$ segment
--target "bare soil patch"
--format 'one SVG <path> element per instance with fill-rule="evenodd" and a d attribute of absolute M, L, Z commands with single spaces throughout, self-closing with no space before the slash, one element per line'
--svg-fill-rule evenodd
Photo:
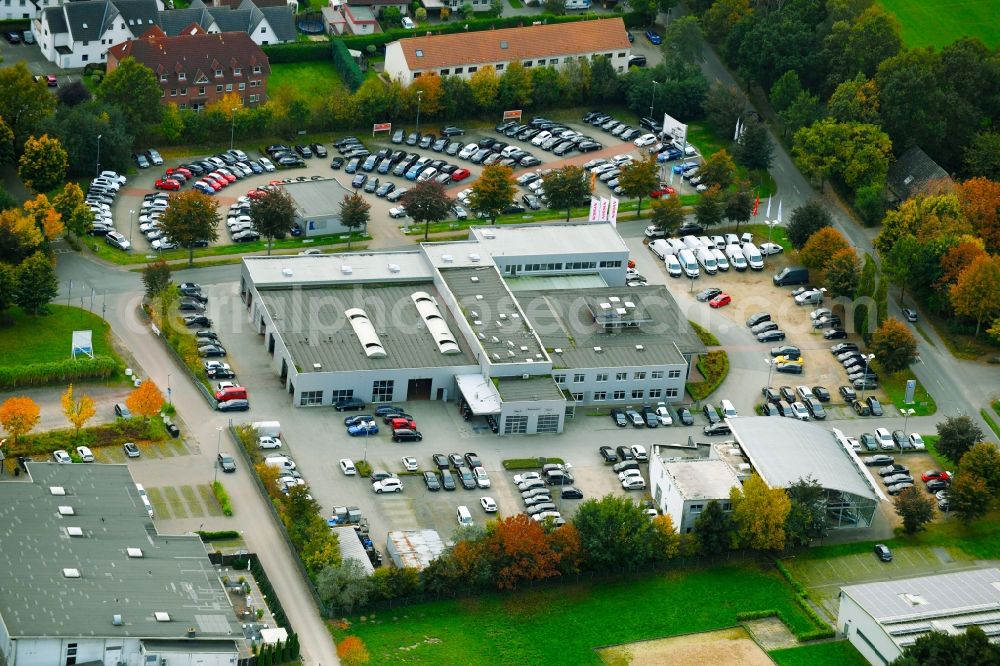
<path fill-rule="evenodd" d="M 742 626 L 729 629 L 626 644 L 600 649 L 599 653 L 604 663 L 613 666 L 658 666 L 669 663 L 684 664 L 688 666 L 717 666 L 721 664 L 739 664 L 743 666 L 773 666 L 773 662 L 762 648 L 751 639 L 749 634 Z"/>

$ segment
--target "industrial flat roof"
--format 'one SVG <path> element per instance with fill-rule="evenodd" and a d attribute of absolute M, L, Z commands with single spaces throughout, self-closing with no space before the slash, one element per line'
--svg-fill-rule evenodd
<path fill-rule="evenodd" d="M 305 218 L 335 215 L 339 217 L 340 211 L 340 203 L 343 199 L 345 194 L 352 194 L 353 190 L 343 185 L 335 178 L 325 178 L 321 180 L 308 180 L 299 182 L 283 183 L 282 186 L 292 198 L 298 211 Z"/>
<path fill-rule="evenodd" d="M 569 255 L 620 252 L 626 255 L 630 252 L 615 227 L 608 223 L 571 222 L 567 223 L 551 223 L 539 225 L 505 225 L 470 227 L 470 236 L 478 240 L 484 253 L 494 257 L 507 255 L 518 256 L 550 255 L 556 253 Z"/>
<path fill-rule="evenodd" d="M 956 616 L 987 611 L 1000 611 L 1000 569 L 988 568 L 910 578 L 866 583 L 842 587 L 842 591 L 853 599 L 875 619 L 883 624 L 922 619 L 940 622 L 947 616 Z M 960 622 L 960 617 L 951 617 L 947 621 L 955 623 Z"/>
<path fill-rule="evenodd" d="M 331 527 L 338 538 L 338 542 L 340 549 L 341 560 L 344 561 L 351 559 L 356 560 L 368 576 L 374 573 L 374 567 L 365 550 L 359 538 L 356 530 L 351 526 Z"/>
<path fill-rule="evenodd" d="M 607 287 L 599 289 L 573 289 L 518 292 L 517 297 L 557 368 L 577 368 L 685 364 L 683 353 L 701 353 L 706 350 L 664 286 L 641 287 Z M 603 305 L 609 306 L 612 311 L 625 310 L 622 321 L 642 322 L 635 326 L 616 326 L 609 330 L 598 324 L 596 317 L 605 317 Z"/>
<path fill-rule="evenodd" d="M 11 637 L 110 637 L 177 638 L 193 627 L 198 638 L 214 639 L 243 636 L 231 603 L 200 539 L 194 535 L 159 535 L 148 516 L 126 465 L 27 463 L 30 481 L 0 481 L 0 569 L 0 616 Z M 155 613 L 167 613 L 168 621 L 156 620 Z M 120 626 L 112 624 L 115 614 L 123 618 Z M 140 549 L 141 553 L 129 553 L 126 549 Z M 52 494 L 56 486 L 63 494 Z"/>
<path fill-rule="evenodd" d="M 750 416 L 726 419 L 736 440 L 758 474 L 772 487 L 785 488 L 810 475 L 824 488 L 847 493 L 877 501 L 885 499 L 872 478 L 852 450 L 838 442 L 829 428 L 788 418 Z"/>
<path fill-rule="evenodd" d="M 340 285 L 358 283 L 380 283 L 390 279 L 394 281 L 427 281 L 433 279 L 433 271 L 420 249 L 405 251 L 372 252 L 368 251 L 315 255 L 245 256 L 243 262 L 255 286 L 260 290 L 275 288 L 287 289 L 297 285 L 307 287 Z"/>
<path fill-rule="evenodd" d="M 591 289 L 607 287 L 608 285 L 600 273 L 587 273 L 583 274 L 561 275 L 521 275 L 514 277 L 505 277 L 505 281 L 509 289 L 513 292 L 550 290 L 557 289 Z"/>
<path fill-rule="evenodd" d="M 682 497 L 689 500 L 719 500 L 729 498 L 731 488 L 741 486 L 740 481 L 730 466 L 724 461 L 716 459 L 693 459 L 685 461 L 664 462 L 664 468 L 674 481 Z"/>
<path fill-rule="evenodd" d="M 505 402 L 548 400 L 567 400 L 551 376 L 534 376 L 527 379 L 519 377 L 507 377 L 497 378 L 497 386 L 501 399 Z"/>
<path fill-rule="evenodd" d="M 432 283 L 366 285 L 355 284 L 339 288 L 292 289 L 260 291 L 260 300 L 274 319 L 281 336 L 300 372 L 321 372 L 477 365 L 450 312 L 443 304 Z M 411 299 L 411 294 L 422 291 L 429 294 L 439 302 L 441 315 L 455 337 L 460 351 L 456 354 L 442 354 Z M 351 308 L 359 308 L 365 311 L 386 354 L 384 358 L 369 358 L 344 313 Z M 314 364 L 320 364 L 320 369 L 314 369 Z"/>
<path fill-rule="evenodd" d="M 507 288 L 495 266 L 489 263 L 481 266 L 441 268 L 440 273 L 448 288 L 454 295 L 466 319 L 478 338 L 478 342 L 493 363 L 548 363 L 549 359 L 536 336 L 532 332 L 532 323 L 526 321 L 516 299 Z"/>
<path fill-rule="evenodd" d="M 475 415 L 499 414 L 502 406 L 502 400 L 498 390 L 491 380 L 478 373 L 456 375 L 455 379 L 459 389 Z"/>

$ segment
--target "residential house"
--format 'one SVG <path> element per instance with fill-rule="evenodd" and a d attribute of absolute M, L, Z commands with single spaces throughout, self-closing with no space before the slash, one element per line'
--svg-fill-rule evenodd
<path fill-rule="evenodd" d="M 295 41 L 296 33 L 293 6 L 287 4 L 276 6 L 267 6 L 263 1 L 243 0 L 236 6 L 208 6 L 201 0 L 193 0 L 189 8 L 164 11 L 159 13 L 159 25 L 167 36 L 176 36 L 181 34 L 192 24 L 199 25 L 206 33 L 245 32 L 260 46 Z"/>
<path fill-rule="evenodd" d="M 373 7 L 369 5 L 354 5 L 337 2 L 333 2 L 328 6 L 324 7 L 322 12 L 327 33 L 335 35 L 354 34 L 372 34 L 382 32 Z"/>
<path fill-rule="evenodd" d="M 162 6 L 157 0 L 82 0 L 77 2 L 43 8 L 38 17 L 33 21 L 32 28 L 43 56 L 62 69 L 82 68 L 91 63 L 106 63 L 107 51 L 112 45 L 135 38 L 157 24 L 158 13 Z"/>
<path fill-rule="evenodd" d="M 887 174 L 887 185 L 893 200 L 899 202 L 904 201 L 930 187 L 937 186 L 942 186 L 947 189 L 954 183 L 949 174 L 918 146 L 913 146 L 901 155 L 890 167 Z"/>
<path fill-rule="evenodd" d="M 631 47 L 623 20 L 619 18 L 532 26 L 494 30 L 406 38 L 387 44 L 384 71 L 390 76 L 407 85 L 423 74 L 456 75 L 467 78 L 483 67 L 492 66 L 500 73 L 513 62 L 519 62 L 525 67 L 551 66 L 561 68 L 570 62 L 604 56 L 609 58 L 614 69 L 621 72 L 626 70 Z"/>
<path fill-rule="evenodd" d="M 153 27 L 138 39 L 118 44 L 109 50 L 108 59 L 109 74 L 125 58 L 130 56 L 151 69 L 158 78 L 163 92 L 162 102 L 176 105 L 182 109 L 200 110 L 228 93 L 236 93 L 242 98 L 245 106 L 254 107 L 266 101 L 266 89 L 270 68 L 268 58 L 246 32 L 208 33 L 193 23 L 182 35 L 170 37 L 159 27 Z"/>

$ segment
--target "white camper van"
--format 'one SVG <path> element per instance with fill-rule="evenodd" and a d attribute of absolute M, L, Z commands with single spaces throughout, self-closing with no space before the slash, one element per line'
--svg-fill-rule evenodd
<path fill-rule="evenodd" d="M 686 276 L 693 279 L 698 277 L 700 273 L 699 266 L 694 254 L 690 249 L 684 249 L 678 255 L 678 259 Z"/>

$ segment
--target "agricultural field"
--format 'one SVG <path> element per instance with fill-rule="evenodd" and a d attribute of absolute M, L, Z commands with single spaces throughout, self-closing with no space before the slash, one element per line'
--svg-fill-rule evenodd
<path fill-rule="evenodd" d="M 997 5 L 995 0 L 953 0 L 942 3 L 932 3 L 925 0 L 882 0 L 882 5 L 897 16 L 901 24 L 904 43 L 910 47 L 932 46 L 940 48 L 964 36 L 977 37 L 990 49 L 1000 46 L 1000 23 L 997 19 Z"/>

